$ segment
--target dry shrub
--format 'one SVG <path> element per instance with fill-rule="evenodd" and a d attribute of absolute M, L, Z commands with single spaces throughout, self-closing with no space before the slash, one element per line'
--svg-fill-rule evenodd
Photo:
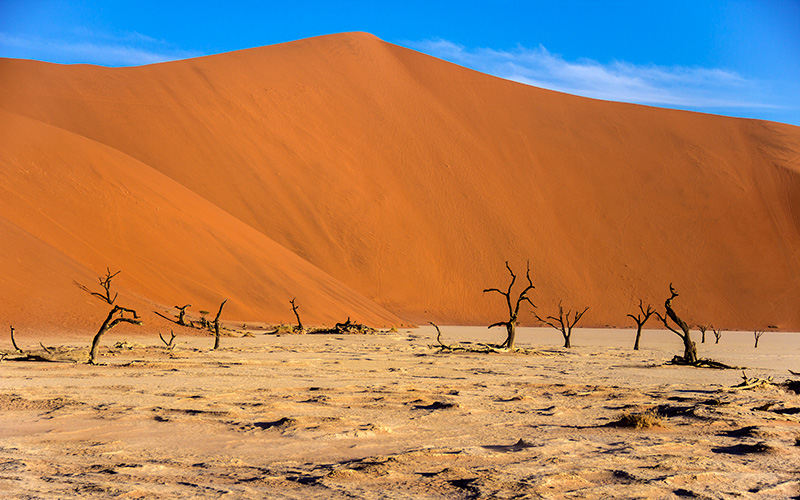
<path fill-rule="evenodd" d="M 626 412 L 622 413 L 618 420 L 610 424 L 614 426 L 640 429 L 654 427 L 664 427 L 663 420 L 659 417 L 657 413 L 652 410 L 645 410 L 647 411 L 636 413 Z"/>

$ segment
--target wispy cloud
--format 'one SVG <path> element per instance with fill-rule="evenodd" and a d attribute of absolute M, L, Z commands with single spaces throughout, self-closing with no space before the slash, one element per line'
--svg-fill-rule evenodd
<path fill-rule="evenodd" d="M 121 35 L 112 35 L 101 33 L 93 33 L 82 29 L 66 39 L 52 39 L 11 35 L 6 33 L 0 33 L 0 56 L 36 59 L 64 63 L 84 63 L 111 66 L 130 66 L 150 64 L 198 56 L 198 53 L 171 48 L 167 43 L 139 33 L 128 33 Z"/>
<path fill-rule="evenodd" d="M 519 46 L 511 50 L 499 50 L 488 48 L 468 48 L 446 40 L 438 39 L 418 42 L 409 42 L 407 46 L 428 54 L 489 74 L 535 86 L 599 99 L 713 111 L 717 109 L 768 109 L 781 108 L 764 97 L 760 83 L 746 78 L 734 72 L 715 68 L 666 67 L 652 65 L 636 65 L 619 61 L 607 64 L 587 59 L 570 61 L 550 52 L 543 46 L 528 48 Z"/>

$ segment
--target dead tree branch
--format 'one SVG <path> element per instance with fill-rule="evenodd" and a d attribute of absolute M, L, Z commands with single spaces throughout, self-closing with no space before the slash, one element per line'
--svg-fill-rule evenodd
<path fill-rule="evenodd" d="M 513 287 L 516 281 L 516 276 L 510 267 L 508 261 L 504 263 L 508 271 L 511 276 L 511 280 L 506 291 L 503 291 L 497 288 L 490 288 L 483 290 L 483 293 L 494 292 L 498 293 L 505 298 L 509 316 L 508 320 L 497 322 L 489 326 L 488 328 L 503 326 L 507 329 L 507 336 L 505 341 L 497 347 L 513 350 L 515 341 L 515 329 L 520 307 L 523 301 L 529 303 L 532 307 L 536 307 L 527 295 L 529 291 L 535 289 L 530 276 L 530 265 L 528 260 L 527 265 L 526 277 L 528 284 L 519 294 L 516 299 L 512 298 Z"/>
<path fill-rule="evenodd" d="M 175 348 L 174 339 L 177 337 L 171 329 L 171 337 L 169 341 L 166 341 L 164 337 L 159 332 L 159 336 L 162 341 L 169 350 L 171 350 Z"/>
<path fill-rule="evenodd" d="M 534 312 L 535 319 L 561 332 L 565 342 L 564 344 L 564 348 L 571 348 L 571 337 L 573 328 L 589 308 L 588 306 L 582 312 L 575 311 L 573 314 L 571 310 L 567 310 L 566 315 L 564 312 L 561 300 L 558 307 L 559 309 L 558 317 L 548 316 L 544 319 L 540 317 Z M 574 315 L 570 318 L 570 314 Z"/>
<path fill-rule="evenodd" d="M 141 323 L 135 310 L 125 308 L 115 305 L 113 309 L 111 310 L 92 341 L 90 352 L 89 364 L 95 365 L 97 360 L 99 344 L 101 337 L 108 331 L 121 322 L 125 322 L 133 324 L 140 325 Z M 133 317 L 125 317 L 126 313 L 131 314 Z"/>
<path fill-rule="evenodd" d="M 755 341 L 754 348 L 758 348 L 758 344 L 761 337 L 765 332 L 766 331 L 760 331 L 756 330 L 755 332 L 754 330 L 754 337 Z"/>
<path fill-rule="evenodd" d="M 21 354 L 25 354 L 24 353 L 17 345 L 15 339 L 15 335 L 14 337 L 15 330 L 13 326 L 10 326 L 10 333 L 12 345 L 16 351 L 17 352 Z"/>
<path fill-rule="evenodd" d="M 437 330 L 437 335 L 436 340 L 438 345 L 429 347 L 438 347 L 442 351 L 457 351 L 466 350 L 466 348 L 462 346 L 458 345 L 450 345 L 444 344 L 441 340 L 441 332 L 438 326 L 432 322 L 428 322 Z"/>
<path fill-rule="evenodd" d="M 220 344 L 220 327 L 219 320 L 223 307 L 228 299 L 224 299 L 221 304 L 214 320 L 213 326 L 214 324 L 215 339 L 214 350 L 218 349 Z"/>
<path fill-rule="evenodd" d="M 110 305 L 113 305 L 118 295 L 116 292 L 112 298 L 110 290 L 113 278 L 119 274 L 120 274 L 121 270 L 114 273 L 113 274 L 107 266 L 107 272 L 105 276 L 99 276 L 98 278 L 100 285 L 104 288 L 104 293 L 93 292 L 87 287 L 75 281 L 74 283 L 82 290 L 94 296 L 98 297 Z"/>
<path fill-rule="evenodd" d="M 632 314 L 628 314 L 627 316 L 633 319 L 637 324 L 637 331 L 634 345 L 633 350 L 639 350 L 640 346 L 640 340 L 643 326 L 648 320 L 655 312 L 649 303 L 646 309 L 643 307 L 643 303 L 642 299 L 639 299 L 639 307 L 640 313 L 635 316 Z"/>

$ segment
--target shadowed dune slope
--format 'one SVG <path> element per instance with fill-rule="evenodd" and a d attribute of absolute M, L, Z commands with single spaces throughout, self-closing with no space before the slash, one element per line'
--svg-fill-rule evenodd
<path fill-rule="evenodd" d="M 541 314 L 553 314 L 561 298 L 567 308 L 591 306 L 582 324 L 626 326 L 639 298 L 660 306 L 672 281 L 681 294 L 674 304 L 690 323 L 713 323 L 721 328 L 800 328 L 800 129 L 788 125 L 593 100 L 530 87 L 478 73 L 353 32 L 189 60 L 132 68 L 65 66 L 21 60 L 0 60 L 0 105 L 2 109 L 0 215 L 2 235 L 33 242 L 52 263 L 54 279 L 69 282 L 75 265 L 97 273 L 108 265 L 123 269 L 130 293 L 164 305 L 236 294 L 236 315 L 248 319 L 289 320 L 284 302 L 296 294 L 316 321 L 349 315 L 381 324 L 400 320 L 479 324 L 503 319 L 504 303 L 499 295 L 483 295 L 482 288 L 507 286 L 506 259 L 521 276 L 528 258 L 536 287 L 532 297 Z M 3 268 L 14 268 L 0 290 L 5 300 L 27 277 L 4 253 Z"/>
<path fill-rule="evenodd" d="M 100 292 L 97 276 L 105 273 L 106 267 L 124 271 L 115 278 L 112 289 L 120 293 L 117 303 L 150 314 L 156 305 L 194 304 L 191 314 L 203 309 L 215 312 L 223 298 L 229 298 L 224 317 L 285 321 L 293 319 L 288 300 L 296 295 L 307 320 L 330 323 L 348 314 L 379 324 L 396 323 L 401 320 L 250 227 L 155 170 L 115 150 L 65 130 L 0 111 L 0 137 L 4 138 L 0 174 L 0 196 L 3 208 L 0 218 L 3 318 L 20 327 L 62 326 L 73 328 L 89 324 L 97 328 L 111 307 L 79 289 L 76 282 Z"/>

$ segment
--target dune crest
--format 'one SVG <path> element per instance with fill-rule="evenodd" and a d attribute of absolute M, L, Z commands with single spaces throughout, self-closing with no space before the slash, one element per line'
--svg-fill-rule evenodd
<path fill-rule="evenodd" d="M 504 260 L 522 272 L 528 258 L 536 288 L 531 297 L 543 313 L 552 310 L 561 298 L 570 308 L 589 306 L 584 326 L 633 326 L 625 316 L 642 299 L 660 307 L 672 281 L 681 294 L 676 305 L 690 323 L 713 323 L 718 327 L 800 329 L 800 139 L 800 129 L 788 125 L 593 100 L 530 87 L 474 72 L 360 33 L 349 33 L 189 60 L 132 68 L 65 66 L 30 61 L 0 60 L 0 177 L 0 229 L 4 241 L 22 241 L 51 260 L 53 281 L 71 282 L 75 265 L 98 273 L 108 265 L 124 269 L 131 294 L 160 304 L 233 295 L 230 314 L 249 320 L 278 321 L 291 318 L 285 300 L 305 296 L 310 321 L 328 321 L 355 314 L 362 321 L 387 325 L 399 321 L 486 324 L 502 319 L 503 304 L 480 291 L 508 283 Z M 15 321 L 29 312 L 18 297 L 14 309 L 5 301 L 33 283 L 5 249 L 0 314 Z M 66 287 L 64 303 L 85 299 Z"/>

